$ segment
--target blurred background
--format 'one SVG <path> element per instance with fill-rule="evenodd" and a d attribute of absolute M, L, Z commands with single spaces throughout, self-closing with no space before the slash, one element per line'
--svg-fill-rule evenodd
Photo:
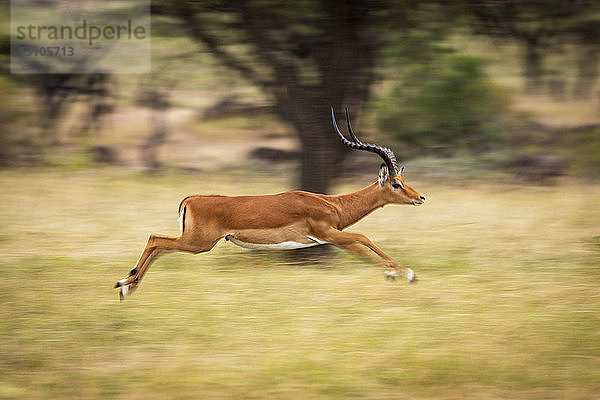
<path fill-rule="evenodd" d="M 3 47 L 1 163 L 4 167 L 70 165 L 86 166 L 115 165 L 157 172 L 162 169 L 181 168 L 204 170 L 223 166 L 242 168 L 257 161 L 292 164 L 290 180 L 295 187 L 328 193 L 338 171 L 363 170 L 333 134 L 328 110 L 331 105 L 342 115 L 344 107 L 348 107 L 360 132 L 367 138 L 394 147 L 401 159 L 456 158 L 475 163 L 468 168 L 507 170 L 533 183 L 564 175 L 598 178 L 600 87 L 597 83 L 599 56 L 599 7 L 592 1 L 561 2 L 420 2 L 419 6 L 405 2 L 300 2 L 293 6 L 265 1 L 241 5 L 224 2 L 154 2 L 152 6 L 152 73 L 132 75 L 85 74 L 11 75 L 7 70 L 10 41 L 5 23 Z M 52 7 L 52 2 L 39 1 L 39 7 Z M 346 168 L 330 168 L 345 162 Z M 219 148 L 225 142 L 229 151 Z"/>
<path fill-rule="evenodd" d="M 152 1 L 151 74 L 10 74 L 10 3 L 1 2 L 0 56 L 0 398 L 414 398 L 555 398 L 588 399 L 600 397 L 600 206 L 600 3 L 593 1 L 294 1 Z M 421 281 L 415 285 L 385 283 L 380 270 L 338 251 L 319 261 L 298 263 L 293 255 L 247 251 L 222 244 L 200 257 L 173 253 L 158 260 L 136 294 L 120 305 L 110 286 L 130 270 L 150 233 L 177 234 L 177 203 L 188 194 L 265 194 L 297 189 L 334 194 L 356 190 L 374 181 L 380 161 L 375 155 L 352 152 L 340 144 L 332 129 L 329 108 L 333 105 L 341 122 L 346 106 L 361 140 L 391 147 L 406 168 L 405 181 L 429 199 L 422 208 L 386 207 L 350 229 L 364 233 L 399 262 L 413 267 Z M 39 0 L 39 8 L 56 6 L 51 0 Z"/>

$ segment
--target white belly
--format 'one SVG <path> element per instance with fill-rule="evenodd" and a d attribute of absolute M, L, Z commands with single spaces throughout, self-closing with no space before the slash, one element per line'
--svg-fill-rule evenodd
<path fill-rule="evenodd" d="M 241 247 L 251 249 L 279 249 L 283 250 L 305 248 L 328 243 L 307 235 L 308 243 L 302 243 L 294 241 L 286 241 L 278 243 L 269 244 L 255 243 L 245 242 L 235 238 L 233 235 L 228 235 L 224 238 Z"/>

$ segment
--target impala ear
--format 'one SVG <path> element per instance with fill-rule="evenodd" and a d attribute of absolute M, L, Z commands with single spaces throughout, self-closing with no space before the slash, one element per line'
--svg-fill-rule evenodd
<path fill-rule="evenodd" d="M 389 172 L 387 167 L 386 164 L 381 164 L 379 171 L 378 180 L 379 184 L 382 188 L 389 179 Z"/>

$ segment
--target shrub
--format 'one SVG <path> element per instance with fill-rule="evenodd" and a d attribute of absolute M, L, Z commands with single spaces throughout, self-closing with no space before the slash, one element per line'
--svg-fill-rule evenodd
<path fill-rule="evenodd" d="M 485 60 L 475 57 L 456 54 L 438 54 L 434 52 L 435 57 L 428 62 L 412 64 L 406 63 L 402 68 L 399 80 L 387 95 L 375 103 L 377 114 L 376 124 L 378 128 L 393 135 L 397 139 L 419 147 L 449 146 L 453 148 L 464 147 L 478 151 L 485 150 L 500 137 L 503 130 L 503 122 L 509 108 L 508 96 L 504 91 L 493 85 L 485 75 Z"/>

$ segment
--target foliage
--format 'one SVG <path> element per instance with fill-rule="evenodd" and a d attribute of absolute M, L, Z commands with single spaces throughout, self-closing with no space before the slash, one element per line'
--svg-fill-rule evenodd
<path fill-rule="evenodd" d="M 600 178 L 600 127 L 596 126 L 589 129 L 583 129 L 569 134 L 569 146 L 570 152 L 573 156 L 572 167 L 580 174 L 592 178 Z"/>
<path fill-rule="evenodd" d="M 427 147 L 438 145 L 467 147 L 474 150 L 482 150 L 492 141 L 499 137 L 503 129 L 503 120 L 509 108 L 508 97 L 500 88 L 492 84 L 485 71 L 486 61 L 482 58 L 458 54 L 432 40 L 435 33 L 429 34 L 419 32 L 406 36 L 396 44 L 395 54 L 397 58 L 394 68 L 401 63 L 401 70 L 397 71 L 398 81 L 386 95 L 374 104 L 378 114 L 377 122 L 378 128 L 395 136 L 396 138 L 416 146 Z"/>

